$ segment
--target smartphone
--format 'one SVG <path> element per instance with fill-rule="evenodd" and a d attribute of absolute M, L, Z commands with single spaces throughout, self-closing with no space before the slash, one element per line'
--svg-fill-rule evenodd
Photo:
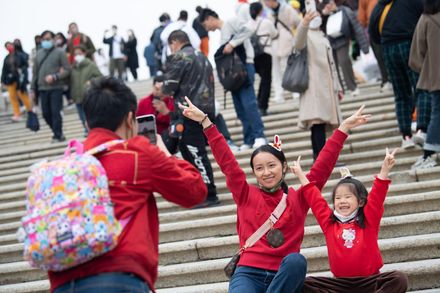
<path fill-rule="evenodd" d="M 151 115 L 145 115 L 136 117 L 136 118 L 138 122 L 138 134 L 147 137 L 150 141 L 151 144 L 156 144 L 156 133 L 157 135 L 156 121 L 155 116 L 150 114 Z"/>
<path fill-rule="evenodd" d="M 316 4 L 315 0 L 306 0 L 305 3 L 306 8 L 306 12 L 316 12 Z"/>

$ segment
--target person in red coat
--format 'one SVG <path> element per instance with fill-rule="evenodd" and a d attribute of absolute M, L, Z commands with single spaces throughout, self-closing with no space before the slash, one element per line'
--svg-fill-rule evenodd
<path fill-rule="evenodd" d="M 149 96 L 145 97 L 140 100 L 136 114 L 136 116 L 148 115 L 151 114 L 156 117 L 156 125 L 158 134 L 162 134 L 164 131 L 168 131 L 170 124 L 170 115 L 174 110 L 174 102 L 173 97 L 164 95 L 161 89 L 164 78 L 163 76 L 156 76 L 153 80 L 153 91 Z"/>
<path fill-rule="evenodd" d="M 352 177 L 347 168 L 345 176 L 335 187 L 332 194 L 332 201 L 334 205 L 334 211 L 330 208 L 318 189 L 304 174 L 298 160 L 291 169 L 293 173 L 297 175 L 302 185 L 301 191 L 302 195 L 310 206 L 325 236 L 327 246 L 330 269 L 335 278 L 321 277 L 307 277 L 304 284 L 304 292 L 335 292 L 346 293 L 357 292 L 361 293 L 378 292 L 403 293 L 407 291 L 408 280 L 406 275 L 399 271 L 380 273 L 383 263 L 378 243 L 378 236 L 380 228 L 380 222 L 384 212 L 384 201 L 391 181 L 388 177 L 389 172 L 395 164 L 395 157 L 396 149 L 390 154 L 387 149 L 380 173 L 376 176 L 370 194 L 360 181 Z"/>
<path fill-rule="evenodd" d="M 69 292 L 146 292 L 153 291 L 158 272 L 158 243 L 159 233 L 158 210 L 153 192 L 160 193 L 164 199 L 185 207 L 192 207 L 204 201 L 207 194 L 207 188 L 198 170 L 189 163 L 171 156 L 162 142 L 161 137 L 157 135 L 157 145 L 150 144 L 147 138 L 137 135 L 138 129 L 135 117 L 137 102 L 135 95 L 123 82 L 113 78 L 102 78 L 92 82 L 91 88 L 86 92 L 83 107 L 90 132 L 84 143 L 85 151 L 109 141 L 121 138 L 125 141 L 96 156 L 107 172 L 111 199 L 114 204 L 115 215 L 118 220 L 131 218 L 120 235 L 117 246 L 111 251 L 82 264 L 64 271 L 48 273 L 52 292 L 58 293 Z"/>
<path fill-rule="evenodd" d="M 288 188 L 284 180 L 288 167 L 286 159 L 280 145 L 263 145 L 256 149 L 251 156 L 251 167 L 258 184 L 254 185 L 248 183 L 245 172 L 241 169 L 226 141 L 206 114 L 193 105 L 190 100 L 186 99 L 188 106 L 179 105 L 185 117 L 200 123 L 203 128 L 214 157 L 225 176 L 227 185 L 237 206 L 237 229 L 241 250 L 240 260 L 229 284 L 229 293 L 278 292 L 301 292 L 307 269 L 306 259 L 299 253 L 304 234 L 305 221 L 309 206 L 306 200 L 292 187 Z M 369 115 L 362 115 L 363 106 L 353 115 L 345 120 L 327 142 L 314 164 L 307 177 L 321 189 L 329 178 L 350 129 L 367 122 Z M 283 235 L 284 241 L 279 245 L 274 245 L 267 235 L 262 236 L 253 246 L 244 249 L 245 242 L 269 217 L 285 193 L 287 194 L 286 208 L 272 229 Z"/>

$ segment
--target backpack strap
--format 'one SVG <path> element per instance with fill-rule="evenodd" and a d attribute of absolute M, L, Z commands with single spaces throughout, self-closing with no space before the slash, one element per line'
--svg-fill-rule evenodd
<path fill-rule="evenodd" d="M 112 140 L 97 146 L 93 148 L 86 152 L 86 154 L 93 155 L 95 155 L 108 149 L 113 146 L 118 144 L 124 142 L 124 140 Z M 64 156 L 69 156 L 73 148 L 77 154 L 84 154 L 84 144 L 79 141 L 75 139 L 71 139 L 73 140 L 70 140 L 66 149 L 64 153 Z"/>
<path fill-rule="evenodd" d="M 99 153 L 107 150 L 111 147 L 124 142 L 125 141 L 120 139 L 118 140 L 112 140 L 97 146 L 87 151 L 86 154 L 93 155 L 95 155 Z"/>

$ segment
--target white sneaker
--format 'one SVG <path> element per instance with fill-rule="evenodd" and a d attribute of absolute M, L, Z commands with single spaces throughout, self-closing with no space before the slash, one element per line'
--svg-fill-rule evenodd
<path fill-rule="evenodd" d="M 407 149 L 415 147 L 415 143 L 414 142 L 410 137 L 406 136 L 404 140 L 403 138 L 402 141 L 401 148 L 403 149 Z"/>
<path fill-rule="evenodd" d="M 380 92 L 382 93 L 383 92 L 391 91 L 393 90 L 392 85 L 390 82 L 387 82 L 385 83 L 381 86 Z"/>
<path fill-rule="evenodd" d="M 254 143 L 252 147 L 253 149 L 254 147 L 254 149 L 266 144 L 267 144 L 267 140 L 264 138 L 256 138 L 254 141 Z"/>
<path fill-rule="evenodd" d="M 243 151 L 251 149 L 251 145 L 247 144 L 243 144 L 239 149 L 240 152 Z"/>
<path fill-rule="evenodd" d="M 350 96 L 353 98 L 359 95 L 360 93 L 360 92 L 359 88 L 357 88 L 353 91 L 351 91 Z"/>
<path fill-rule="evenodd" d="M 274 98 L 274 102 L 277 103 L 284 103 L 285 101 L 284 97 L 282 96 L 277 96 Z"/>
<path fill-rule="evenodd" d="M 436 166 L 437 164 L 437 162 L 430 156 L 425 159 L 424 160 L 423 156 L 420 156 L 412 166 L 411 169 L 412 170 L 428 169 Z"/>
<path fill-rule="evenodd" d="M 416 134 L 412 137 L 414 143 L 418 145 L 423 147 L 425 141 L 427 136 L 428 135 L 420 130 L 418 130 Z"/>
<path fill-rule="evenodd" d="M 416 132 L 417 130 L 417 122 L 415 121 L 414 120 L 411 124 L 411 130 L 412 132 Z"/>
<path fill-rule="evenodd" d="M 236 146 L 232 140 L 228 140 L 227 142 L 232 152 L 239 151 L 240 149 L 237 145 Z"/>

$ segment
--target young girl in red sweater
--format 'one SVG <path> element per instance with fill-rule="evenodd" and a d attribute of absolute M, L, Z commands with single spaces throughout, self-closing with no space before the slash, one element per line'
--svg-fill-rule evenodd
<path fill-rule="evenodd" d="M 406 292 L 408 279 L 404 273 L 397 271 L 382 273 L 378 272 L 383 265 L 383 263 L 378 244 L 378 238 L 380 223 L 384 210 L 384 202 L 391 180 L 388 179 L 388 175 L 395 162 L 394 156 L 397 149 L 390 154 L 387 149 L 380 173 L 376 176 L 370 193 L 368 193 L 364 185 L 348 173 L 335 187 L 332 194 L 332 199 L 334 206 L 334 211 L 330 208 L 318 189 L 304 174 L 298 160 L 291 168 L 292 172 L 297 175 L 303 186 L 301 190 L 302 195 L 310 206 L 319 224 L 325 235 L 329 259 L 330 269 L 335 278 L 321 277 L 307 277 L 304 284 L 304 292 L 328 292 L 349 293 L 391 292 L 395 293 Z"/>
<path fill-rule="evenodd" d="M 261 146 L 254 151 L 251 157 L 250 164 L 259 185 L 248 184 L 245 172 L 240 167 L 224 138 L 204 113 L 197 108 L 187 99 L 188 107 L 180 105 L 184 116 L 200 123 L 203 128 L 214 156 L 226 178 L 227 185 L 237 206 L 237 229 L 241 250 L 241 256 L 236 269 L 230 281 L 229 293 L 301 292 L 307 268 L 306 260 L 299 252 L 304 233 L 305 220 L 309 206 L 296 190 L 287 187 L 284 178 L 288 168 L 286 159 L 279 143 Z M 363 106 L 354 115 L 346 119 L 329 139 L 307 176 L 309 180 L 316 182 L 317 188 L 322 188 L 329 177 L 333 169 L 349 130 L 365 123 L 370 115 L 362 115 Z M 272 235 L 277 235 L 275 240 L 269 236 L 270 231 L 257 240 L 253 246 L 244 248 L 247 239 L 266 222 L 282 199 L 285 200 L 285 209 L 271 228 Z"/>

